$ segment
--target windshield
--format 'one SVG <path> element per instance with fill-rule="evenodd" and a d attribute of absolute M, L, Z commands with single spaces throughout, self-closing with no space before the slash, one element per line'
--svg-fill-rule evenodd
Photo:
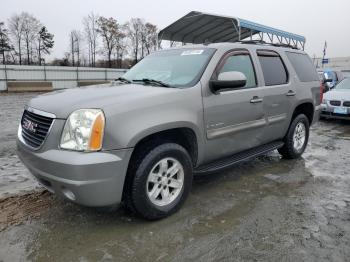
<path fill-rule="evenodd" d="M 345 78 L 345 79 L 338 83 L 338 85 L 336 85 L 335 89 L 339 90 L 342 89 L 346 89 L 350 90 L 350 78 Z"/>
<path fill-rule="evenodd" d="M 193 86 L 198 82 L 208 63 L 215 51 L 213 48 L 200 48 L 196 49 L 190 48 L 192 49 L 184 49 L 168 50 L 156 52 L 146 57 L 128 71 L 123 77 L 128 80 L 132 81 L 146 79 L 150 79 L 160 81 L 172 87 L 188 87 Z"/>

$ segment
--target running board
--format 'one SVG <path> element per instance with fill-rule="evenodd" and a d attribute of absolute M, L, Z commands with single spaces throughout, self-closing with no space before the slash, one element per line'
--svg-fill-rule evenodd
<path fill-rule="evenodd" d="M 280 148 L 285 144 L 281 141 L 276 141 L 271 143 L 260 146 L 241 152 L 229 157 L 222 159 L 218 160 L 214 162 L 197 167 L 194 171 L 194 175 L 204 175 L 216 172 L 230 167 L 234 165 L 251 159 L 264 154 Z"/>

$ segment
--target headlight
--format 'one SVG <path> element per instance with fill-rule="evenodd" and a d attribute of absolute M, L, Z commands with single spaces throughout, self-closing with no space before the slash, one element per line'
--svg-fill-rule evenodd
<path fill-rule="evenodd" d="M 64 149 L 80 151 L 96 151 L 101 149 L 102 147 L 103 138 L 105 122 L 105 118 L 102 110 L 96 109 L 81 109 L 72 113 L 67 120 L 65 124 L 61 138 L 60 145 L 61 148 Z"/>
<path fill-rule="evenodd" d="M 325 99 L 323 99 L 322 102 L 322 104 L 327 104 L 327 100 Z"/>

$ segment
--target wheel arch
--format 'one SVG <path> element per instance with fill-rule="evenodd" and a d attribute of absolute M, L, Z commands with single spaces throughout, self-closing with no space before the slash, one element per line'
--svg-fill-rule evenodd
<path fill-rule="evenodd" d="M 314 119 L 315 106 L 314 105 L 311 101 L 307 100 L 305 101 L 301 101 L 295 108 L 293 112 L 292 117 L 290 122 L 292 122 L 295 118 L 297 116 L 300 114 L 305 114 L 309 121 L 310 126 L 311 125 Z"/>
<path fill-rule="evenodd" d="M 187 150 L 191 157 L 194 166 L 196 165 L 200 156 L 199 155 L 201 145 L 200 134 L 196 127 L 190 123 L 172 123 L 172 126 L 166 125 L 161 125 L 144 130 L 139 133 L 131 139 L 128 147 L 134 147 L 133 153 L 131 159 L 135 153 L 139 151 L 141 147 L 152 142 L 156 144 L 167 142 L 173 142 L 178 144 L 182 146 Z"/>

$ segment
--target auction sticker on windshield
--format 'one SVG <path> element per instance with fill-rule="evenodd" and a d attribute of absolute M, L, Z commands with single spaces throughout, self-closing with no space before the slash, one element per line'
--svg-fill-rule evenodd
<path fill-rule="evenodd" d="M 205 51 L 203 50 L 187 50 L 181 53 L 182 56 L 189 55 L 199 55 L 203 53 Z"/>

